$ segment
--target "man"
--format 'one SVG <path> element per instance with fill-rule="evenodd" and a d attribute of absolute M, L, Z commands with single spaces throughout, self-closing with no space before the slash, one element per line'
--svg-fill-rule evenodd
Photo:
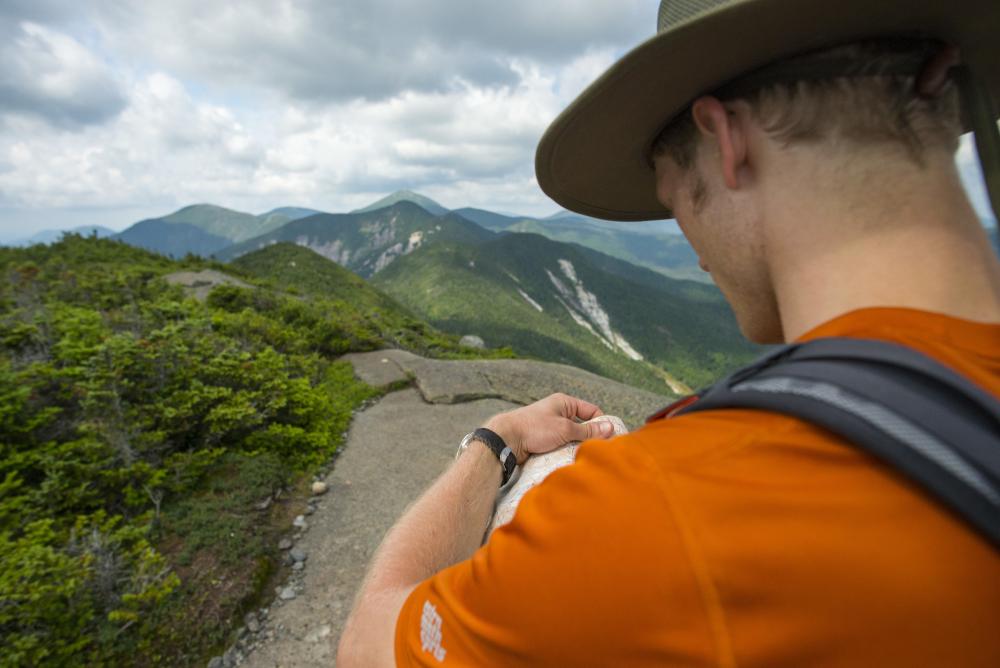
<path fill-rule="evenodd" d="M 1000 666 L 1000 558 L 988 542 L 901 475 L 820 427 L 772 412 L 729 409 L 655 421 L 628 436 L 581 445 L 576 465 L 558 471 L 524 499 L 514 520 L 478 548 L 504 470 L 483 434 L 399 521 L 375 558 L 340 646 L 340 666 L 495 665 Z M 995 97 L 1000 91 L 1000 5 L 990 0 L 842 2 L 663 0 L 658 35 L 623 58 L 557 119 L 540 144 L 537 165 L 540 184 L 556 201 L 574 210 L 613 219 L 636 220 L 674 216 L 733 308 L 743 332 L 758 343 L 791 342 L 830 336 L 883 339 L 922 351 L 1000 397 L 1000 267 L 961 185 L 952 160 L 961 126 L 952 72 L 961 57 Z M 520 460 L 571 440 L 604 437 L 577 423 L 601 413 L 595 405 L 560 395 L 490 420 L 485 426 L 500 436 Z"/>

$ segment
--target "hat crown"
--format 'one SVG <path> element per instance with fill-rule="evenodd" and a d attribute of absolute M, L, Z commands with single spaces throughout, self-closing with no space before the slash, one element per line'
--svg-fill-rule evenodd
<path fill-rule="evenodd" d="M 657 33 L 661 33 L 668 29 L 725 4 L 732 4 L 735 0 L 661 0 L 658 15 Z"/>

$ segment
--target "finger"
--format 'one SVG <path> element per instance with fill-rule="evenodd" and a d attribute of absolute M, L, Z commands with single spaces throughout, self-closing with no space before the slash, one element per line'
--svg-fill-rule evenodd
<path fill-rule="evenodd" d="M 588 423 L 572 423 L 571 429 L 573 440 L 582 441 L 596 439 L 605 439 L 609 438 L 613 435 L 614 431 L 613 425 L 607 421 L 602 420 Z"/>
<path fill-rule="evenodd" d="M 565 409 L 564 416 L 572 418 L 576 417 L 582 420 L 588 420 L 604 414 L 600 408 L 594 404 L 585 401 L 568 395 L 564 395 L 564 403 Z"/>

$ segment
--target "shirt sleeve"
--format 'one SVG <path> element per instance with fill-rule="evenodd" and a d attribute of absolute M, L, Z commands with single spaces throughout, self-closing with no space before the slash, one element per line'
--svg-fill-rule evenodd
<path fill-rule="evenodd" d="M 664 487 L 657 481 L 652 460 L 626 437 L 608 442 L 589 442 L 580 447 L 576 464 L 559 470 L 525 495 L 512 522 L 495 531 L 489 542 L 468 560 L 438 573 L 418 586 L 405 603 L 396 626 L 396 660 L 398 666 L 647 665 L 702 665 L 713 660 L 711 636 L 698 586 Z"/>

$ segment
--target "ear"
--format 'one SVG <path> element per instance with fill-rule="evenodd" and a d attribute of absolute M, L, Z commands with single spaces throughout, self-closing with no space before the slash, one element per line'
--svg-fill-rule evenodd
<path fill-rule="evenodd" d="M 704 96 L 697 99 L 692 105 L 691 113 L 695 124 L 701 134 L 710 142 L 715 144 L 719 150 L 724 183 L 731 189 L 737 189 L 740 184 L 738 176 L 739 170 L 747 164 L 747 139 L 746 134 L 737 116 L 725 107 L 719 99 L 711 96 Z"/>

